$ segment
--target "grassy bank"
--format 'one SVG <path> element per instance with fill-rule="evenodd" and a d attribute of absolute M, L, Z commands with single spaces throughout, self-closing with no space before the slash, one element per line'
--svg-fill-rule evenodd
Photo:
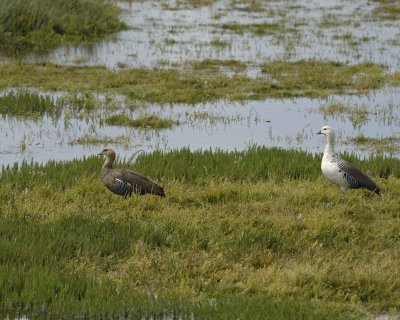
<path fill-rule="evenodd" d="M 103 0 L 91 1 L 93 0 L 72 0 L 67 2 L 60 0 L 2 0 L 0 3 L 0 32 L 2 44 L 16 45 L 20 49 L 25 46 L 32 47 L 40 47 L 58 44 L 65 42 L 75 42 L 97 38 L 110 34 L 125 28 L 125 25 L 119 19 L 119 11 L 114 5 L 107 1 Z"/>
<path fill-rule="evenodd" d="M 369 314 L 399 314 L 400 284 L 396 271 L 400 261 L 399 253 L 399 161 L 376 158 L 363 163 L 363 169 L 369 172 L 382 188 L 382 196 L 372 196 L 366 191 L 356 189 L 343 195 L 338 187 L 330 184 L 319 174 L 319 159 L 304 153 L 261 148 L 254 148 L 246 153 L 202 152 L 176 151 L 165 154 L 155 153 L 140 155 L 134 167 L 162 184 L 168 194 L 165 199 L 148 196 L 125 200 L 107 191 L 100 183 L 101 158 L 91 158 L 63 163 L 51 162 L 45 165 L 27 165 L 2 170 L 0 178 L 0 197 L 2 204 L 0 234 L 0 279 L 1 309 L 32 315 L 100 316 L 181 315 L 185 318 L 256 318 L 269 313 L 277 319 L 341 319 L 362 318 Z M 281 169 L 275 157 L 290 168 L 301 167 L 295 174 Z"/>
<path fill-rule="evenodd" d="M 231 100 L 260 100 L 270 97 L 280 98 L 305 96 L 310 97 L 326 97 L 332 94 L 358 94 L 387 85 L 398 85 L 397 75 L 387 74 L 384 67 L 371 63 L 364 63 L 353 65 L 346 65 L 334 62 L 326 62 L 314 60 L 307 60 L 295 62 L 271 61 L 262 65 L 263 76 L 252 78 L 242 74 L 236 74 L 232 76 L 225 75 L 217 66 L 228 67 L 224 62 L 212 61 L 208 60 L 204 63 L 195 63 L 182 70 L 172 69 L 155 69 L 138 68 L 110 71 L 103 67 L 83 67 L 63 66 L 48 64 L 39 65 L 27 64 L 12 64 L 0 66 L 1 77 L 0 82 L 0 90 L 12 87 L 22 88 L 27 87 L 34 87 L 47 91 L 56 90 L 74 92 L 114 92 L 121 93 L 132 99 L 156 103 L 194 103 L 224 99 Z M 228 66 L 236 69 L 237 65 L 231 61 Z"/>

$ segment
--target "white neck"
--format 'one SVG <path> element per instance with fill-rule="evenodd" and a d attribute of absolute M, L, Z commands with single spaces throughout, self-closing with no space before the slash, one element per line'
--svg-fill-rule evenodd
<path fill-rule="evenodd" d="M 332 133 L 327 136 L 327 141 L 324 152 L 324 157 L 329 157 L 334 155 L 335 154 L 334 149 L 335 137 Z"/>

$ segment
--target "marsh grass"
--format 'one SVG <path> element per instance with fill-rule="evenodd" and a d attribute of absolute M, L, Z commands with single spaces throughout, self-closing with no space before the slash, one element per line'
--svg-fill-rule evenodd
<path fill-rule="evenodd" d="M 42 117 L 45 115 L 58 118 L 64 105 L 64 103 L 50 95 L 42 94 L 34 91 L 22 90 L 11 91 L 5 92 L 4 95 L 0 96 L 0 112 L 3 116 L 8 115 L 20 117 L 35 118 Z"/>
<path fill-rule="evenodd" d="M 228 41 L 222 40 L 218 38 L 215 38 L 210 41 L 210 45 L 214 47 L 221 48 L 229 47 L 230 46 L 230 42 Z"/>
<path fill-rule="evenodd" d="M 323 113 L 326 116 L 337 116 L 343 114 L 345 114 L 349 112 L 350 108 L 349 106 L 342 103 L 333 102 L 319 107 L 319 111 Z"/>
<path fill-rule="evenodd" d="M 373 11 L 374 15 L 375 15 L 381 19 L 388 20 L 397 20 L 400 16 L 400 8 L 397 0 L 385 0 L 383 1 L 379 0 L 375 0 L 375 1 L 378 5 L 378 7 Z"/>
<path fill-rule="evenodd" d="M 364 105 L 359 105 L 351 106 L 341 103 L 334 102 L 319 107 L 319 111 L 322 112 L 325 117 L 330 116 L 336 117 L 340 117 L 346 115 L 348 119 L 352 123 L 353 127 L 360 127 L 366 123 L 370 114 L 368 107 Z"/>
<path fill-rule="evenodd" d="M 199 61 L 195 61 L 191 63 L 193 69 L 196 73 L 199 72 L 208 73 L 211 71 L 215 72 L 222 71 L 227 70 L 225 71 L 241 72 L 245 71 L 247 67 L 248 66 L 244 63 L 240 61 L 234 60 L 224 60 L 208 59 L 204 59 L 206 60 Z"/>
<path fill-rule="evenodd" d="M 141 153 L 133 164 L 123 160 L 119 161 L 118 166 L 131 168 L 146 175 L 158 180 L 177 180 L 189 183 L 198 183 L 209 180 L 252 181 L 283 180 L 283 179 L 315 181 L 321 174 L 320 169 L 321 156 L 317 156 L 303 151 L 290 150 L 254 146 L 244 151 L 232 151 L 214 150 L 192 151 L 186 148 L 169 151 L 156 151 L 149 153 Z M 41 184 L 51 186 L 57 190 L 64 190 L 74 184 L 81 178 L 89 178 L 97 175 L 103 162 L 101 157 L 91 157 L 80 160 L 76 160 L 65 163 L 50 161 L 45 165 L 34 163 L 29 164 L 25 162 L 19 165 L 3 167 L 0 178 L 1 183 L 11 183 L 16 190 L 30 189 Z M 400 163 L 397 159 L 377 156 L 373 156 L 368 159 L 361 159 L 353 155 L 343 154 L 341 155 L 364 171 L 376 177 L 386 178 L 392 176 L 400 179 Z"/>
<path fill-rule="evenodd" d="M 59 0 L 4 0 L 0 2 L 0 34 L 3 42 L 13 45 L 26 46 L 40 47 L 57 44 L 65 42 L 74 42 L 102 37 L 120 30 L 126 27 L 124 23 L 119 20 L 119 9 L 111 3 L 103 0 L 95 1 L 73 0 L 67 2 Z"/>
<path fill-rule="evenodd" d="M 378 154 L 387 153 L 392 154 L 397 153 L 400 149 L 400 138 L 396 136 L 393 136 L 381 138 L 375 138 L 367 137 L 363 135 L 359 135 L 350 139 L 349 142 L 357 145 L 366 150 L 375 150 Z"/>
<path fill-rule="evenodd" d="M 354 88 L 358 91 L 362 91 L 367 88 L 371 89 L 375 88 L 379 88 L 384 80 L 384 67 L 368 62 L 355 65 L 348 65 L 331 61 L 304 60 L 296 62 L 278 62 L 266 63 L 262 65 L 262 71 L 269 76 L 275 81 L 276 85 L 282 87 L 282 89 L 299 90 L 310 96 L 316 96 L 321 95 L 321 92 L 331 91 L 346 91 L 346 89 Z"/>
<path fill-rule="evenodd" d="M 23 118 L 35 119 L 42 118 L 46 115 L 55 120 L 59 119 L 63 113 L 68 117 L 87 117 L 92 116 L 93 111 L 101 109 L 115 110 L 123 105 L 113 96 L 106 96 L 103 100 L 97 95 L 91 92 L 77 93 L 59 93 L 55 94 L 48 92 L 42 92 L 38 90 L 18 89 L 5 91 L 0 97 L 0 113 L 4 116 L 13 116 Z M 130 108 L 131 106 L 128 102 L 127 106 Z"/>
<path fill-rule="evenodd" d="M 143 114 L 132 120 L 128 115 L 120 114 L 122 115 L 116 115 L 108 117 L 103 121 L 107 124 L 110 125 L 128 126 L 145 129 L 163 129 L 170 128 L 180 123 L 171 119 L 165 119 L 153 114 L 154 115 L 149 115 Z"/>
<path fill-rule="evenodd" d="M 134 164 L 120 163 L 116 166 L 132 167 L 162 184 L 168 194 L 166 198 L 146 196 L 125 200 L 107 191 L 100 181 L 101 158 L 94 157 L 62 163 L 50 162 L 44 165 L 26 164 L 2 169 L 0 177 L 0 199 L 2 203 L 0 231 L 0 275 L 1 309 L 37 316 L 92 317 L 162 317 L 166 315 L 201 318 L 256 318 L 269 313 L 277 319 L 356 319 L 397 310 L 400 284 L 396 272 L 399 261 L 399 218 L 400 160 L 377 158 L 362 163 L 382 188 L 382 196 L 374 196 L 363 190 L 352 190 L 345 194 L 321 176 L 318 159 L 301 152 L 261 148 L 255 148 L 245 152 L 191 152 L 183 150 L 163 154 L 158 152 L 140 155 Z M 389 169 L 387 179 L 379 178 L 379 167 Z M 281 168 L 283 163 L 293 170 L 296 165 L 301 168 L 294 174 Z M 272 159 L 280 156 L 280 164 Z"/>
<path fill-rule="evenodd" d="M 249 24 L 227 23 L 221 25 L 221 29 L 225 31 L 230 31 L 239 34 L 250 33 L 257 36 L 262 36 L 279 32 L 281 32 L 285 29 L 284 24 L 280 23 L 269 23 Z"/>
<path fill-rule="evenodd" d="M 325 97 L 331 94 L 350 94 L 361 93 L 381 87 L 388 83 L 398 85 L 398 74 L 386 74 L 384 67 L 371 63 L 364 63 L 353 65 L 348 65 L 329 61 L 305 60 L 296 62 L 274 61 L 266 62 L 261 65 L 263 76 L 251 78 L 242 74 L 226 75 L 220 68 L 230 68 L 234 70 L 243 70 L 244 65 L 234 60 L 226 62 L 215 60 L 206 60 L 183 70 L 169 69 L 156 69 L 137 68 L 112 71 L 102 67 L 81 67 L 60 66 L 49 64 L 40 65 L 18 64 L 0 65 L 0 88 L 17 87 L 33 87 L 45 90 L 61 90 L 73 93 L 80 92 L 94 92 L 112 94 L 118 93 L 126 95 L 129 99 L 155 103 L 187 103 L 191 104 L 222 99 L 233 100 L 259 100 L 271 97 L 296 97 L 300 96 L 317 97 Z M 196 66 L 207 66 L 208 72 L 200 72 Z"/>
<path fill-rule="evenodd" d="M 72 146 L 77 144 L 82 145 L 103 144 L 116 144 L 126 146 L 128 145 L 130 141 L 129 137 L 123 135 L 115 136 L 117 137 L 103 136 L 87 134 L 83 136 L 73 140 L 69 142 Z"/>

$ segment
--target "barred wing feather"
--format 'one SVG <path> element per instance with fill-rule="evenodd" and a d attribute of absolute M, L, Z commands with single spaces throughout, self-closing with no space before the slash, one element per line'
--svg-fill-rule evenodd
<path fill-rule="evenodd" d="M 343 171 L 344 175 L 344 177 L 351 186 L 353 188 L 360 188 L 360 187 L 369 189 L 370 190 L 379 194 L 380 189 L 379 188 L 372 180 L 352 164 L 347 161 L 340 159 L 337 163 L 339 169 Z"/>

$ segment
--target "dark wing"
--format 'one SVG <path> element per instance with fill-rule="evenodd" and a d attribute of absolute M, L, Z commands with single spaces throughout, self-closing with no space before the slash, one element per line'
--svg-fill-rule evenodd
<path fill-rule="evenodd" d="M 133 191 L 134 190 L 133 185 L 128 182 L 122 180 L 118 178 L 115 178 L 114 182 L 114 186 L 116 190 L 115 193 L 120 194 L 118 195 L 123 195 L 125 199 L 129 196 L 131 196 Z"/>
<path fill-rule="evenodd" d="M 137 193 L 142 195 L 147 193 L 164 197 L 165 195 L 163 188 L 162 188 L 152 181 L 146 177 L 138 173 L 128 169 L 113 169 L 113 173 L 116 181 L 121 181 L 121 183 L 128 187 L 129 185 L 133 188 L 129 193 L 131 194 L 132 192 Z"/>
<path fill-rule="evenodd" d="M 378 186 L 367 176 L 363 173 L 351 163 L 342 159 L 340 159 L 337 163 L 340 170 L 342 170 L 344 177 L 351 186 L 351 188 L 366 188 L 378 194 L 379 194 L 380 190 Z"/>

